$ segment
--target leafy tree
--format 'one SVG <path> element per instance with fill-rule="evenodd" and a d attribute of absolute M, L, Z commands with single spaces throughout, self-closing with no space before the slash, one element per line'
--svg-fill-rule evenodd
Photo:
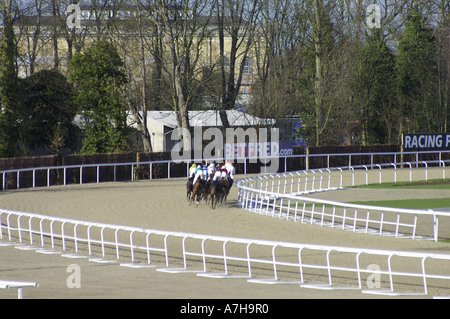
<path fill-rule="evenodd" d="M 434 108 L 436 104 L 435 87 L 436 89 L 436 68 L 435 47 L 433 31 L 426 26 L 426 20 L 424 16 L 415 6 L 408 20 L 405 28 L 404 35 L 399 44 L 397 65 L 399 97 L 402 108 L 402 115 L 407 126 L 406 131 L 419 133 L 421 131 L 433 132 L 439 128 L 435 125 L 441 122 L 441 119 L 435 117 Z"/>
<path fill-rule="evenodd" d="M 122 93 L 123 86 L 127 83 L 127 79 L 122 69 L 123 63 L 115 47 L 107 41 L 100 40 L 87 49 L 84 54 L 76 53 L 70 63 L 70 70 L 69 79 L 73 82 L 76 92 L 74 98 L 74 102 L 80 109 L 85 119 L 86 129 L 81 152 L 89 154 L 96 153 L 105 153 L 117 151 L 125 151 L 128 147 L 126 139 L 128 134 L 126 104 L 125 99 Z"/>
<path fill-rule="evenodd" d="M 15 63 L 16 57 L 16 46 L 15 44 L 12 18 L 10 12 L 10 7 L 3 8 L 3 36 L 0 40 L 0 156 L 13 156 L 15 152 L 15 146 L 17 138 L 17 133 L 14 129 L 15 125 L 13 112 L 20 102 L 20 95 L 19 80 L 17 76 Z"/>
<path fill-rule="evenodd" d="M 8 6 L 3 8 L 4 24 L 4 36 L 0 42 L 0 96 L 1 100 L 0 125 L 0 156 L 30 155 L 34 147 L 43 145 L 50 149 L 52 153 L 59 153 L 63 147 L 69 144 L 75 135 L 72 121 L 76 113 L 71 104 L 71 87 L 63 76 L 57 72 L 47 71 L 40 72 L 26 79 L 19 79 L 17 75 L 16 63 L 17 51 L 11 14 L 11 8 Z"/>
<path fill-rule="evenodd" d="M 18 125 L 18 130 L 21 134 L 22 140 L 32 147 L 39 146 L 44 146 L 49 149 L 52 154 L 59 154 L 64 147 L 69 146 L 75 141 L 76 131 L 77 130 L 73 123 L 77 111 L 72 102 L 72 87 L 64 76 L 56 71 L 44 70 L 38 72 L 23 80 L 23 103 L 16 113 Z"/>
<path fill-rule="evenodd" d="M 332 88 L 334 80 L 334 76 L 331 72 L 336 46 L 336 42 L 334 37 L 333 26 L 330 17 L 330 11 L 329 2 L 325 3 L 321 0 L 313 0 L 311 4 L 312 8 L 309 17 L 311 28 L 311 38 L 306 49 L 304 51 L 304 58 L 305 64 L 303 73 L 300 77 L 300 82 L 301 89 L 306 95 L 304 98 L 305 105 L 307 106 L 302 114 L 308 124 L 306 130 L 311 140 L 316 147 L 323 144 L 331 119 L 331 114 L 334 105 Z"/>
<path fill-rule="evenodd" d="M 390 143 L 394 124 L 396 120 L 395 90 L 395 57 L 387 45 L 380 29 L 373 29 L 369 37 L 367 43 L 362 49 L 362 56 L 358 75 L 356 78 L 356 93 L 359 97 L 362 107 L 362 130 L 364 135 L 363 142 L 366 144 Z"/>

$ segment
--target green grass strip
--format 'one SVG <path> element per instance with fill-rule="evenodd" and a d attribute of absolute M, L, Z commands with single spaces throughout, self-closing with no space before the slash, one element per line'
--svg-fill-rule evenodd
<path fill-rule="evenodd" d="M 351 203 L 362 205 L 366 205 L 388 207 L 400 208 L 413 209 L 429 209 L 446 208 L 450 208 L 450 198 L 443 198 L 439 199 L 419 199 L 397 200 L 389 200 L 375 201 L 353 202 Z"/>
<path fill-rule="evenodd" d="M 410 189 L 450 189 L 450 179 L 439 179 L 435 180 L 422 181 L 408 182 L 386 183 L 377 184 L 373 184 L 356 186 L 353 188 L 373 188 L 377 189 L 396 188 L 401 189 L 405 188 Z"/>
<path fill-rule="evenodd" d="M 343 204 L 348 203 L 360 205 L 376 206 L 385 207 L 399 208 L 412 209 L 437 209 L 450 208 L 450 198 L 442 198 L 440 199 L 418 199 L 396 200 L 389 200 L 371 201 L 367 201 L 343 202 Z M 308 209 L 312 207 L 312 203 L 308 203 L 304 206 Z M 326 204 L 325 206 L 326 208 L 333 207 L 333 205 Z M 322 207 L 322 204 L 315 204 L 315 207 Z M 299 208 L 303 207 L 303 203 L 298 205 Z M 291 207 L 295 207 L 295 204 L 291 204 Z"/>

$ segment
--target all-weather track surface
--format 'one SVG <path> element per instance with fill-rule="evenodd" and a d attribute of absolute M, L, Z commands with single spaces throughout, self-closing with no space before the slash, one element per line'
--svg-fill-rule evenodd
<path fill-rule="evenodd" d="M 0 208 L 42 214 L 73 219 L 162 230 L 299 243 L 382 249 L 445 253 L 450 251 L 450 243 L 391 238 L 355 233 L 309 224 L 302 224 L 247 212 L 236 207 L 237 187 L 232 188 L 227 204 L 220 205 L 214 210 L 202 203 L 198 206 L 186 202 L 186 178 L 159 180 L 44 187 L 0 192 Z M 152 268 L 134 269 L 123 267 L 116 263 L 101 264 L 82 259 L 70 259 L 57 255 L 45 255 L 32 251 L 23 251 L 11 246 L 0 246 L 0 280 L 35 281 L 39 283 L 39 288 L 24 288 L 24 297 L 48 299 L 57 298 L 108 298 L 221 299 L 261 299 L 376 298 L 378 296 L 363 294 L 359 291 L 327 291 L 302 288 L 298 285 L 265 285 L 250 283 L 243 279 L 216 279 L 199 277 L 194 274 L 172 274 L 159 272 Z M 367 200 L 373 199 L 380 190 L 353 190 L 323 193 L 321 197 L 343 201 L 353 199 L 364 200 L 363 195 L 368 194 Z M 390 196 L 395 199 L 431 196 L 449 196 L 449 190 L 439 194 L 422 190 L 403 190 L 397 193 L 383 193 L 383 200 Z M 80 288 L 69 288 L 67 284 L 70 274 L 68 265 L 77 264 L 80 270 Z M 17 298 L 17 290 L 0 290 L 0 298 Z"/>

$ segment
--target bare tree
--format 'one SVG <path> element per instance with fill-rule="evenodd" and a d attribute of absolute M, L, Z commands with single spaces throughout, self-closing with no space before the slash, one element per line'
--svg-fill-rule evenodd
<path fill-rule="evenodd" d="M 291 0 L 273 1 L 266 0 L 263 7 L 260 22 L 256 31 L 256 37 L 253 50 L 256 61 L 256 83 L 253 87 L 252 112 L 256 115 L 264 118 L 266 117 L 275 119 L 292 115 L 297 115 L 300 111 L 295 83 L 298 76 L 300 60 L 297 51 L 304 46 L 303 21 L 300 1 L 294 4 Z"/>
<path fill-rule="evenodd" d="M 254 43 L 258 19 L 264 2 L 256 0 L 245 1 L 241 0 L 216 0 L 215 5 L 215 9 L 217 17 L 219 42 L 220 46 L 219 51 L 219 64 L 221 80 L 221 104 L 219 110 L 220 117 L 224 129 L 229 127 L 226 111 L 234 108 L 239 91 L 241 86 L 246 63 L 251 59 L 250 51 Z M 226 52 L 225 40 L 230 39 L 229 52 Z"/>
<path fill-rule="evenodd" d="M 159 56 L 154 58 L 160 63 L 161 69 L 169 81 L 171 96 L 170 104 L 177 115 L 178 127 L 184 130 L 190 130 L 189 111 L 198 100 L 202 82 L 201 78 L 202 58 L 210 30 L 208 27 L 210 19 L 206 14 L 209 4 L 207 0 L 182 1 L 174 6 L 171 1 L 163 0 L 156 0 L 154 4 L 154 13 L 151 17 L 157 31 L 156 35 L 162 34 L 161 46 L 157 46 Z M 192 148 L 190 138 L 183 136 L 181 129 L 179 138 L 183 141 L 183 149 L 189 152 Z"/>
<path fill-rule="evenodd" d="M 138 106 L 136 102 L 132 101 L 129 102 L 131 114 L 134 120 L 143 142 L 144 152 L 152 152 L 152 148 L 151 137 L 148 130 L 147 118 L 148 104 L 148 92 L 147 81 L 148 75 L 147 64 L 147 58 L 145 40 L 148 36 L 153 34 L 153 32 L 148 33 L 144 31 L 148 25 L 146 17 L 148 13 L 148 8 L 138 0 L 135 0 L 135 10 L 136 16 L 134 20 L 137 24 L 133 23 L 132 26 L 137 28 L 137 41 L 139 44 L 139 55 L 140 63 L 138 64 L 140 67 L 139 77 L 137 80 L 137 90 L 135 91 L 137 95 L 141 95 L 140 103 L 141 107 Z M 136 43 L 133 36 L 132 45 Z"/>
<path fill-rule="evenodd" d="M 54 23 L 57 27 L 57 33 L 53 35 L 53 49 L 59 51 L 57 40 L 61 37 L 66 41 L 67 47 L 67 51 L 65 55 L 59 57 L 58 65 L 61 69 L 61 61 L 64 61 L 64 65 L 68 66 L 70 61 L 75 53 L 81 51 L 84 46 L 84 42 L 87 35 L 89 20 L 88 18 L 83 17 L 81 23 L 81 28 L 71 27 L 67 22 L 68 15 L 73 13 L 67 11 L 70 4 L 79 4 L 81 0 L 52 0 L 52 11 Z"/>

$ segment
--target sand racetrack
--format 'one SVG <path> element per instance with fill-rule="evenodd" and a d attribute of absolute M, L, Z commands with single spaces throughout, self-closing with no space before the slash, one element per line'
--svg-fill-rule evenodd
<path fill-rule="evenodd" d="M 232 188 L 228 204 L 213 210 L 203 204 L 197 206 L 188 204 L 185 198 L 185 178 L 178 179 L 60 186 L 0 192 L 0 208 L 44 214 L 82 220 L 102 222 L 110 224 L 135 226 L 145 228 L 227 236 L 293 242 L 400 250 L 449 252 L 450 243 L 411 240 L 352 233 L 340 230 L 302 224 L 254 214 L 236 208 L 237 188 Z M 193 274 L 170 274 L 158 272 L 153 269 L 133 269 L 122 267 L 118 264 L 98 264 L 82 259 L 70 260 L 57 255 L 44 255 L 31 251 L 22 251 L 10 246 L 0 247 L 0 280 L 36 281 L 41 285 L 37 288 L 25 288 L 24 298 L 233 298 L 295 298 L 375 298 L 356 291 L 326 291 L 301 288 L 296 285 L 262 285 L 250 283 L 242 279 L 220 279 L 200 278 Z M 68 289 L 66 282 L 69 275 L 66 268 L 71 264 L 77 264 L 81 270 L 81 288 Z M 450 191 L 438 191 L 401 191 L 405 198 L 430 197 L 448 197 Z M 346 196 L 354 198 L 356 190 L 322 193 L 321 197 L 344 200 Z M 16 289 L 0 290 L 0 298 L 17 298 Z M 377 190 L 370 190 L 371 200 L 377 197 Z M 388 199 L 389 194 L 384 194 L 382 199 Z M 396 199 L 400 194 L 391 194 Z"/>

